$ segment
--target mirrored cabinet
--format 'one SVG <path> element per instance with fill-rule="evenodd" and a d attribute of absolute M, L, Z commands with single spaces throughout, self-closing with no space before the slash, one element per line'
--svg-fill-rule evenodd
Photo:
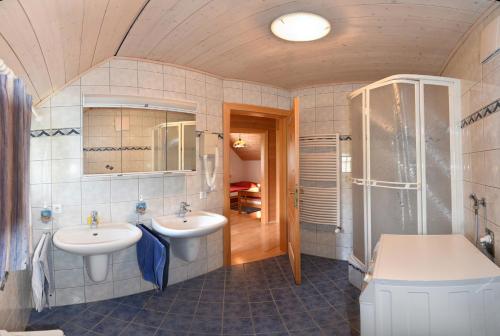
<path fill-rule="evenodd" d="M 181 112 L 158 109 L 121 106 L 83 106 L 83 170 L 85 175 L 98 174 L 113 174 L 170 171 L 196 171 L 196 122 L 194 113 Z"/>

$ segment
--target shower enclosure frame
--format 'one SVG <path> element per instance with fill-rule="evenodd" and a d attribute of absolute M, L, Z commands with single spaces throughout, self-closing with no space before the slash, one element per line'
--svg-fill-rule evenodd
<path fill-rule="evenodd" d="M 366 269 L 372 257 L 372 225 L 371 190 L 373 186 L 392 189 L 416 190 L 417 198 L 418 234 L 428 234 L 427 205 L 426 162 L 425 129 L 425 114 L 424 85 L 434 85 L 448 87 L 448 96 L 450 143 L 450 170 L 452 233 L 464 234 L 463 219 L 463 198 L 461 140 L 460 115 L 461 117 L 460 81 L 452 78 L 432 76 L 407 74 L 401 74 L 388 77 L 353 91 L 349 96 L 350 100 L 360 95 L 362 99 L 362 114 L 363 178 L 352 177 L 352 183 L 363 187 L 364 249 L 364 260 L 360 260 L 353 253 L 352 258 L 358 265 Z M 404 84 L 402 83 L 415 85 L 415 128 L 416 150 L 416 162 L 417 174 L 416 183 L 410 182 L 375 181 L 371 179 L 370 161 L 371 157 L 370 116 L 370 92 L 375 89 L 392 84 Z"/>

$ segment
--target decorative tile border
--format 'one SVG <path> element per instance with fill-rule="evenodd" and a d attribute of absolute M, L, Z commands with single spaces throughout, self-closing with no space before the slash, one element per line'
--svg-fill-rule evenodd
<path fill-rule="evenodd" d="M 113 151 L 123 151 L 144 150 L 151 150 L 151 146 L 124 146 L 122 147 L 85 147 L 84 146 L 83 151 L 88 152 L 94 152 Z"/>
<path fill-rule="evenodd" d="M 30 131 L 31 138 L 32 137 L 41 137 L 48 136 L 46 137 L 55 136 L 61 136 L 80 135 L 81 133 L 81 128 L 61 128 L 57 129 L 50 129 L 34 130 Z"/>
<path fill-rule="evenodd" d="M 500 99 L 497 99 L 497 100 L 483 108 L 478 111 L 475 112 L 465 118 L 461 121 L 461 128 L 463 128 L 472 124 L 486 117 L 487 116 L 499 111 L 500 111 Z"/>

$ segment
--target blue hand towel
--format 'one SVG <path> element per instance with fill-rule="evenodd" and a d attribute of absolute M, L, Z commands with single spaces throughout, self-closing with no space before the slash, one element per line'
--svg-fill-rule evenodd
<path fill-rule="evenodd" d="M 162 290 L 166 289 L 168 283 L 170 252 L 170 246 L 169 242 L 164 239 L 161 235 L 145 226 L 143 224 L 139 224 L 157 239 L 161 242 L 160 243 L 164 245 L 166 254 L 163 273 L 163 278 L 159 277 L 159 282 L 161 282 L 161 286 L 158 287 Z"/>
<path fill-rule="evenodd" d="M 154 284 L 162 290 L 163 284 L 163 275 L 166 257 L 166 247 L 152 234 L 142 225 L 138 225 L 142 232 L 142 236 L 137 245 L 137 257 L 140 270 L 144 279 Z"/>
<path fill-rule="evenodd" d="M 164 290 L 167 286 L 168 282 L 168 271 L 170 252 L 170 245 L 160 236 L 142 224 L 138 225 L 142 232 L 142 236 L 137 245 L 137 260 L 144 280 L 151 282 L 157 286 L 160 290 Z"/>

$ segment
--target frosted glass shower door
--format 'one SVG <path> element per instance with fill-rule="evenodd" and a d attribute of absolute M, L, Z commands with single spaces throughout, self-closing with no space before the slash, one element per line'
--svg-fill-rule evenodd
<path fill-rule="evenodd" d="M 369 265 L 374 249 L 382 234 L 440 234 L 463 233 L 462 160 L 460 149 L 461 143 L 460 112 L 460 81 L 451 78 L 413 75 L 395 75 L 369 85 L 350 94 L 350 106 L 352 135 L 353 254 L 353 262 L 360 261 L 365 267 Z"/>
<path fill-rule="evenodd" d="M 367 131 L 368 135 L 367 168 L 367 183 L 368 193 L 370 238 L 368 240 L 370 253 L 383 233 L 400 234 L 419 234 L 419 200 L 420 192 L 418 188 L 418 156 L 417 121 L 418 111 L 416 103 L 418 99 L 418 82 L 396 80 L 368 90 L 368 116 Z"/>
<path fill-rule="evenodd" d="M 365 241 L 365 189 L 364 176 L 365 172 L 364 147 L 364 117 L 363 113 L 364 99 L 364 94 L 360 93 L 355 97 L 350 100 L 351 121 L 352 129 L 352 142 L 351 146 L 352 158 L 352 178 L 353 230 L 353 254 L 360 262 L 365 263 L 366 256 Z"/>
<path fill-rule="evenodd" d="M 425 118 L 424 125 L 425 140 L 423 144 L 425 151 L 425 174 L 422 175 L 425 179 L 425 192 L 423 199 L 425 221 L 424 228 L 427 234 L 452 234 L 452 204 L 451 163 L 450 124 L 449 87 L 442 85 L 436 85 L 424 83 L 423 85 Z"/>

